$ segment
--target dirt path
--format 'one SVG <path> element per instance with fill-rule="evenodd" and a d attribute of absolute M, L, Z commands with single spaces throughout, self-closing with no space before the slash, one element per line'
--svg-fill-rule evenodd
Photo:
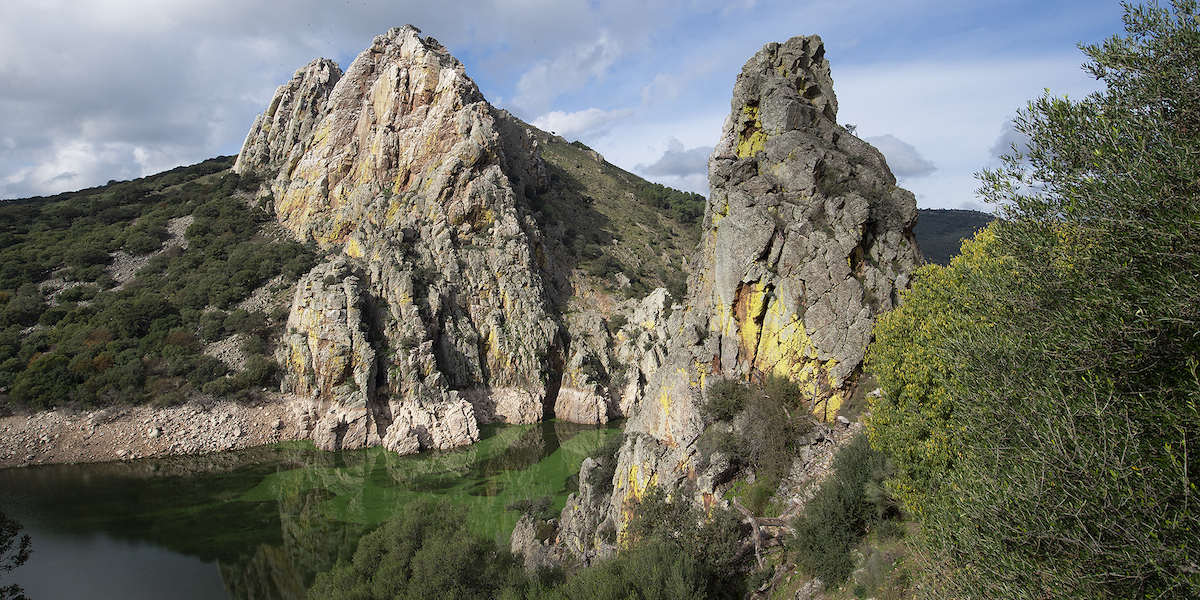
<path fill-rule="evenodd" d="M 0 468 L 41 464 L 112 461 L 163 455 L 201 453 L 251 447 L 284 440 L 305 439 L 309 436 L 311 401 L 291 396 L 276 395 L 254 404 L 243 404 L 226 400 L 204 403 L 194 402 L 167 408 L 144 406 L 113 407 L 87 412 L 56 410 L 0 418 Z"/>

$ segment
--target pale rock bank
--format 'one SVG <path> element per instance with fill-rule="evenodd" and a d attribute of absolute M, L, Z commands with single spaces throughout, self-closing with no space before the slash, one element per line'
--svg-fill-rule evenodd
<path fill-rule="evenodd" d="M 109 407 L 104 409 L 87 411 L 56 410 L 0 417 L 0 468 L 42 464 L 99 462 L 181 454 L 192 454 L 240 449 L 282 441 L 306 439 L 311 436 L 313 406 L 310 400 L 287 395 L 269 395 L 252 405 L 225 400 L 194 401 L 181 405 L 161 408 L 146 405 Z"/>

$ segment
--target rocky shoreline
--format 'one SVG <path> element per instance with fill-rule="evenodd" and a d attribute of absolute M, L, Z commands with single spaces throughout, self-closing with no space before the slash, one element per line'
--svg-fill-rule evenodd
<path fill-rule="evenodd" d="M 229 400 L 193 401 L 180 405 L 162 408 L 145 405 L 133 406 L 117 406 L 88 411 L 60 409 L 0 417 L 0 468 L 53 464 L 112 461 L 183 454 L 196 454 L 246 448 L 287 440 L 306 439 L 310 437 L 312 401 L 292 395 L 271 394 L 254 403 L 241 403 Z"/>

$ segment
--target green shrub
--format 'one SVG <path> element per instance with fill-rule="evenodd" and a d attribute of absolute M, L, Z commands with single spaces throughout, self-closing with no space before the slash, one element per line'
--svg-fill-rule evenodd
<path fill-rule="evenodd" d="M 506 506 L 506 509 L 520 512 L 536 520 L 543 520 L 557 517 L 557 514 L 553 509 L 553 498 L 547 495 L 535 498 L 516 501 Z"/>
<path fill-rule="evenodd" d="M 200 318 L 199 327 L 199 334 L 201 338 L 207 342 L 211 342 L 216 341 L 224 337 L 226 333 L 224 323 L 227 316 L 223 311 L 215 310 L 214 311 L 203 313 Z"/>
<path fill-rule="evenodd" d="M 242 341 L 240 348 L 246 355 L 263 354 L 267 351 L 267 343 L 262 336 L 253 334 L 245 337 Z"/>
<path fill-rule="evenodd" d="M 783 406 L 791 410 L 799 409 L 803 410 L 805 406 L 800 386 L 787 378 L 772 373 L 764 380 L 762 391 L 764 395 L 779 402 Z"/>
<path fill-rule="evenodd" d="M 483 599 L 497 597 L 506 588 L 519 598 L 528 581 L 521 563 L 515 556 L 492 540 L 471 532 L 467 528 L 466 509 L 445 499 L 437 502 L 421 498 L 411 503 L 401 512 L 361 539 L 351 561 L 340 561 L 329 571 L 318 575 L 307 596 L 313 600 L 416 599 L 435 598 Z"/>
<path fill-rule="evenodd" d="M 796 552 L 799 562 L 808 572 L 822 580 L 828 586 L 836 586 L 844 582 L 854 567 L 851 552 L 866 534 L 869 525 L 898 517 L 894 503 L 882 490 L 882 483 L 889 471 L 886 457 L 872 448 L 866 435 L 859 434 L 853 438 L 834 455 L 832 472 L 806 504 L 802 513 L 794 519 L 792 525 L 796 532 L 789 547 Z"/>
<path fill-rule="evenodd" d="M 615 337 L 620 330 L 628 323 L 628 318 L 623 314 L 618 313 L 610 316 L 606 321 L 606 328 L 611 336 Z"/>
<path fill-rule="evenodd" d="M 735 380 L 727 379 L 715 382 L 708 387 L 706 395 L 706 401 L 701 408 L 701 413 L 707 418 L 714 421 L 730 420 L 741 411 L 750 393 L 746 385 Z"/>
<path fill-rule="evenodd" d="M 262 387 L 274 387 L 279 365 L 274 360 L 258 354 L 248 356 L 244 370 L 237 375 L 235 385 L 239 388 Z"/>
<path fill-rule="evenodd" d="M 615 557 L 573 574 L 560 589 L 547 590 L 538 596 L 542 598 L 558 598 L 574 600 L 595 599 L 624 599 L 665 600 L 710 598 L 715 596 L 710 577 L 701 563 L 691 554 L 679 551 L 677 547 L 659 539 L 655 539 L 621 552 Z"/>
<path fill-rule="evenodd" d="M 735 380 L 720 380 L 708 388 L 706 401 L 700 410 L 709 422 L 717 422 L 701 434 L 700 449 L 705 461 L 714 452 L 723 452 L 735 466 L 751 466 L 771 490 L 788 474 L 801 437 L 812 428 L 812 419 L 802 408 L 799 387 L 784 378 L 767 378 L 762 391 Z M 736 417 L 741 418 L 736 429 L 730 433 L 722 423 L 734 421 Z"/>
<path fill-rule="evenodd" d="M 717 424 L 704 429 L 698 441 L 698 447 L 700 451 L 702 460 L 705 464 L 709 463 L 713 454 L 718 452 L 727 457 L 735 468 L 745 467 L 747 463 L 747 457 L 741 437 L 727 428 L 728 424 Z"/>
<path fill-rule="evenodd" d="M 126 252 L 133 255 L 145 255 L 160 249 L 162 245 L 162 240 L 152 236 L 145 232 L 136 232 L 127 238 L 123 247 Z"/>
<path fill-rule="evenodd" d="M 714 596 L 717 590 L 740 597 L 745 583 L 741 564 L 734 561 L 742 547 L 746 532 L 739 517 L 730 509 L 712 508 L 706 514 L 686 499 L 670 500 L 664 490 L 654 485 L 645 492 L 626 524 L 625 534 L 635 548 L 647 546 L 672 551 L 677 555 L 694 559 L 706 583 L 707 597 Z"/>

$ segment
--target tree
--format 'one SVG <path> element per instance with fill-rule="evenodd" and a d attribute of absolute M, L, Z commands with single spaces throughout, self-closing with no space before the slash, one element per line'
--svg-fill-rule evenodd
<path fill-rule="evenodd" d="M 1027 150 L 1014 150 L 999 169 L 981 173 L 983 197 L 1001 206 L 1002 219 L 964 249 L 972 250 L 945 269 L 929 268 L 919 274 L 903 308 L 881 319 L 871 363 L 886 392 L 873 408 L 872 442 L 896 452 L 897 488 L 923 523 L 929 550 L 948 568 L 943 596 L 1027 598 L 1068 597 L 1200 597 L 1198 462 L 1192 456 L 1200 436 L 1200 244 L 1200 33 L 1195 0 L 1177 0 L 1170 7 L 1126 5 L 1126 35 L 1081 48 L 1090 60 L 1085 66 L 1106 88 L 1080 101 L 1044 96 L 1019 113 L 1015 127 L 1031 139 Z"/>
<path fill-rule="evenodd" d="M 4 512 L 0 510 L 0 572 L 9 572 L 25 563 L 31 554 L 31 537 L 27 534 L 22 535 L 17 543 L 17 537 L 22 528 L 21 524 L 15 520 L 8 517 Z M 11 584 L 7 586 L 0 586 L 0 600 L 26 600 L 21 587 L 15 584 Z"/>

